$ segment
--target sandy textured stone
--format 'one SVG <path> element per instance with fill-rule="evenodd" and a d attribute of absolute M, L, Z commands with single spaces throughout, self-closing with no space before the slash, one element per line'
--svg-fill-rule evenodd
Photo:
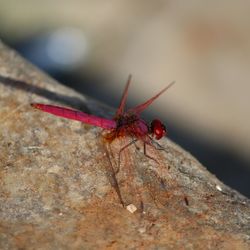
<path fill-rule="evenodd" d="M 160 165 L 150 160 L 133 147 L 125 151 L 121 160 L 121 169 L 116 176 L 125 205 L 133 205 L 137 210 L 133 213 L 122 207 L 115 191 L 110 184 L 109 162 L 100 140 L 100 129 L 74 121 L 63 119 L 32 109 L 29 104 L 33 102 L 55 103 L 65 105 L 98 115 L 105 115 L 111 118 L 111 112 L 99 104 L 82 96 L 67 88 L 60 85 L 26 62 L 15 53 L 1 44 L 0 49 L 0 183 L 0 249 L 120 249 L 124 248 L 135 249 L 250 249 L 249 234 L 250 211 L 249 200 L 223 184 L 206 170 L 196 159 L 168 139 L 163 139 L 161 143 L 166 148 L 166 152 L 151 149 L 148 153 L 160 160 Z M 111 143 L 111 149 L 115 158 L 111 158 L 113 165 L 117 157 L 116 153 L 127 138 Z"/>

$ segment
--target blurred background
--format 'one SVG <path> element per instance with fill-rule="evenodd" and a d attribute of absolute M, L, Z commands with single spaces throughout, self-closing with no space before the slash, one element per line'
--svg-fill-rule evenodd
<path fill-rule="evenodd" d="M 98 1 L 60 0 L 27 1 L 9 0 L 0 2 L 0 38 L 32 62 L 66 85 L 116 108 L 129 73 L 133 75 L 128 104 L 131 107 L 146 100 L 175 79 L 176 84 L 172 87 L 143 113 L 145 119 L 159 118 L 167 124 L 170 138 L 190 152 L 213 173 L 226 184 L 250 198 L 250 29 L 250 2 L 241 0 L 235 1 L 224 0 L 220 1 L 139 0 L 135 1 L 121 0 Z"/>

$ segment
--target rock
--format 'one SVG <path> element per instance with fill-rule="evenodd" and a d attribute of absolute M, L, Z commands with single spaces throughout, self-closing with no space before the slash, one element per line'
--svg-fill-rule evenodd
<path fill-rule="evenodd" d="M 101 116 L 112 117 L 111 110 L 59 84 L 28 63 L 13 51 L 1 43 L 0 48 L 0 127 L 1 131 L 0 138 L 0 249 L 120 249 L 125 248 L 140 249 L 249 249 L 249 227 L 250 209 L 249 200 L 223 184 L 188 153 L 165 137 L 161 142 L 166 151 L 149 148 L 147 154 L 159 160 L 159 164 L 143 155 L 140 143 L 135 147 L 130 147 L 122 154 L 120 171 L 115 175 L 101 139 L 101 129 L 78 122 L 60 118 L 30 108 L 30 102 L 54 103 L 67 106 Z M 115 140 L 107 151 L 111 162 L 116 169 L 117 153 L 129 138 Z M 125 207 L 121 203 L 114 188 L 114 176 L 119 186 L 119 190 Z"/>

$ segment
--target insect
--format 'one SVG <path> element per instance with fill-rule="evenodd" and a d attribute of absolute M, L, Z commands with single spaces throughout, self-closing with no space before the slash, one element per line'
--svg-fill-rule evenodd
<path fill-rule="evenodd" d="M 157 94 L 145 102 L 133 108 L 124 111 L 128 93 L 128 89 L 131 82 L 131 75 L 129 75 L 121 100 L 118 108 L 113 118 L 109 119 L 103 118 L 76 110 L 52 105 L 37 103 L 32 103 L 31 106 L 42 111 L 58 116 L 73 120 L 75 120 L 95 126 L 100 127 L 105 131 L 103 138 L 104 143 L 110 144 L 114 140 L 120 137 L 130 137 L 132 140 L 120 149 L 118 155 L 117 171 L 112 173 L 113 183 L 112 185 L 115 189 L 118 195 L 120 202 L 124 205 L 120 192 L 118 184 L 115 177 L 116 173 L 119 171 L 121 155 L 124 150 L 135 143 L 139 140 L 143 142 L 143 151 L 145 156 L 152 160 L 156 161 L 158 160 L 147 154 L 147 146 L 156 147 L 156 146 L 161 147 L 155 140 L 160 140 L 167 132 L 164 124 L 159 119 L 155 119 L 149 124 L 140 117 L 141 112 L 145 110 L 149 105 L 175 83 L 173 81 Z M 108 150 L 106 150 L 107 154 Z"/>

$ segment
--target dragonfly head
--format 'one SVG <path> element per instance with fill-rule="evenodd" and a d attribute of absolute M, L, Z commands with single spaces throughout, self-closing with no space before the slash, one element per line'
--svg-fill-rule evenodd
<path fill-rule="evenodd" d="M 159 120 L 158 119 L 154 119 L 151 123 L 150 129 L 153 137 L 157 140 L 161 139 L 162 137 L 166 135 L 167 132 L 166 129 L 165 125 Z"/>

